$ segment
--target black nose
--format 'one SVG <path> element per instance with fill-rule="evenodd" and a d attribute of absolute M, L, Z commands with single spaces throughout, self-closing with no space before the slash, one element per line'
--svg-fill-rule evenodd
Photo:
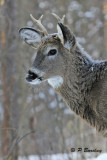
<path fill-rule="evenodd" d="M 36 79 L 37 77 L 38 79 L 38 75 L 35 73 L 29 70 L 28 73 L 27 77 L 26 78 L 27 81 L 30 82 Z"/>

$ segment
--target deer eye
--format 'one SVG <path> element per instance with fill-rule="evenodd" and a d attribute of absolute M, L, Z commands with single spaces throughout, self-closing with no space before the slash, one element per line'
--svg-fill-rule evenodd
<path fill-rule="evenodd" d="M 52 56 L 56 54 L 57 52 L 57 50 L 55 49 L 53 49 L 48 52 L 48 56 Z"/>

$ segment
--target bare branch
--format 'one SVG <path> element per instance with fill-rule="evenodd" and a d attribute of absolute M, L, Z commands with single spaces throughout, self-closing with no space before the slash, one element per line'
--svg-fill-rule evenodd
<path fill-rule="evenodd" d="M 3 160 L 7 160 L 13 151 L 16 147 L 21 141 L 22 139 L 29 135 L 33 133 L 35 133 L 35 131 L 33 130 L 27 133 L 23 136 L 21 138 L 17 136 L 14 140 L 10 149 L 8 153 L 8 155 L 6 155 L 3 159 Z"/>

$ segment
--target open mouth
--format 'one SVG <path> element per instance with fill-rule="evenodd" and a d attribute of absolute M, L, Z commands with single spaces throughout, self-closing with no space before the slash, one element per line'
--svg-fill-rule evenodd
<path fill-rule="evenodd" d="M 42 77 L 40 77 L 35 73 L 31 71 L 28 71 L 28 76 L 27 74 L 26 80 L 27 82 L 33 84 L 37 84 L 41 82 L 42 81 Z"/>

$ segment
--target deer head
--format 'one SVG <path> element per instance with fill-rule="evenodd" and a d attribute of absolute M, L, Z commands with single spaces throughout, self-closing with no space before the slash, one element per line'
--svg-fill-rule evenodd
<path fill-rule="evenodd" d="M 39 84 L 44 81 L 47 80 L 52 86 L 56 88 L 60 86 L 63 82 L 64 76 L 66 72 L 66 68 L 67 58 L 68 60 L 76 45 L 76 40 L 74 34 L 72 33 L 71 32 L 69 28 L 63 24 L 65 16 L 62 17 L 62 19 L 58 16 L 56 14 L 52 14 L 57 18 L 58 22 L 57 27 L 58 33 L 48 34 L 48 33 L 44 26 L 42 25 L 41 20 L 43 18 L 43 14 L 37 21 L 32 15 L 30 15 L 32 20 L 40 27 L 41 31 L 26 27 L 20 29 L 19 32 L 20 35 L 23 40 L 28 44 L 34 47 L 35 48 L 37 48 L 37 55 L 34 61 L 32 66 L 29 70 L 26 78 L 27 82 L 33 84 Z"/>

